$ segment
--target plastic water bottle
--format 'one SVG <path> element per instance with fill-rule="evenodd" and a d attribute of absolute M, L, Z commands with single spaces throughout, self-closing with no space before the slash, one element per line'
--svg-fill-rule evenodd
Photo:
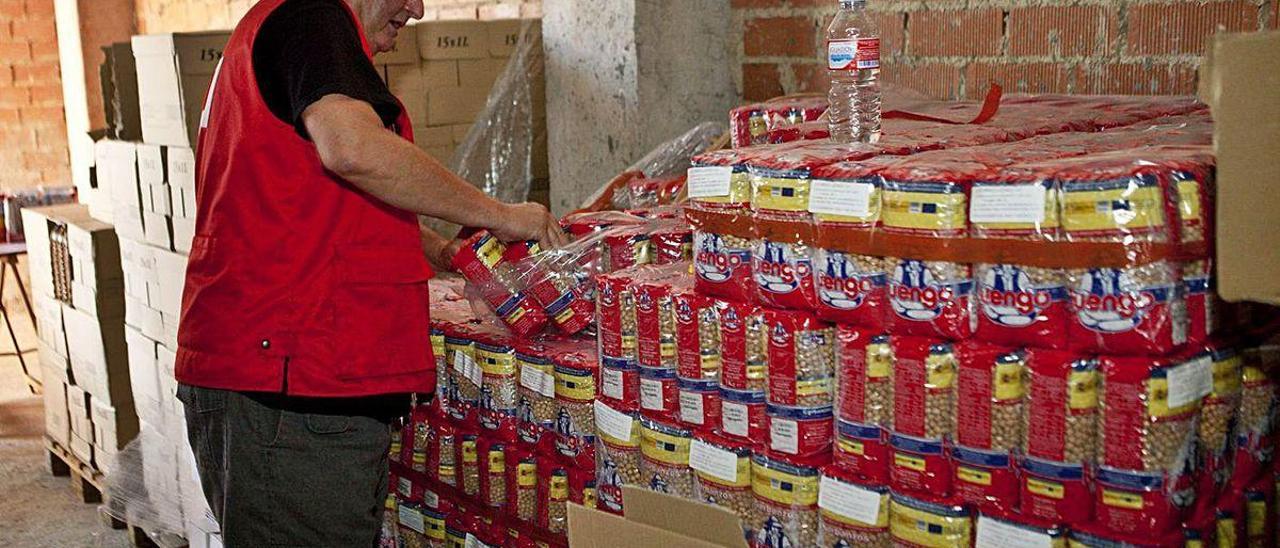
<path fill-rule="evenodd" d="M 843 143 L 862 142 L 878 142 L 881 132 L 881 102 L 878 78 L 880 70 L 880 31 L 866 13 L 866 0 L 839 0 L 840 8 L 827 31 L 827 50 L 828 70 L 831 81 L 828 97 L 830 106 L 827 112 L 831 141 Z"/>

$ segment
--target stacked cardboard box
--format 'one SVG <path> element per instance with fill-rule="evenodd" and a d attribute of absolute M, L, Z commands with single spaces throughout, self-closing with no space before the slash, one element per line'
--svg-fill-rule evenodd
<path fill-rule="evenodd" d="M 395 51 L 377 55 L 375 59 L 391 90 L 403 103 L 414 126 L 417 144 L 439 160 L 448 163 L 469 128 L 484 108 L 489 92 L 505 69 L 518 44 L 522 26 L 530 22 L 535 31 L 540 28 L 537 21 L 511 19 L 492 21 L 442 21 L 424 22 L 407 28 L 400 33 Z M 545 128 L 545 100 L 539 100 L 535 103 L 535 124 Z M 535 80 L 536 96 L 544 96 L 541 75 Z M 545 137 L 540 162 L 535 159 L 534 165 L 546 165 Z"/>
<path fill-rule="evenodd" d="M 124 336 L 123 276 L 121 271 L 119 242 L 111 226 L 91 217 L 86 206 L 76 204 L 23 210 L 23 217 L 28 241 L 33 300 L 37 315 L 40 359 L 45 390 L 47 435 L 83 462 L 110 474 L 114 455 L 137 435 L 139 424 L 132 394 Z"/>

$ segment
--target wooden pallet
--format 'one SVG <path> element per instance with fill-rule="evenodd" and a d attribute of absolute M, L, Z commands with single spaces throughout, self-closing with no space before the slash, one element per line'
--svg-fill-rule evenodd
<path fill-rule="evenodd" d="M 140 548 L 172 548 L 178 546 L 185 546 L 185 541 L 181 539 L 171 539 L 162 546 L 154 540 L 143 527 L 118 518 L 107 511 L 104 496 L 106 483 L 103 474 L 91 466 L 81 461 L 65 447 L 46 436 L 45 444 L 49 457 L 49 472 L 56 477 L 70 477 L 72 490 L 84 504 L 99 504 L 99 518 L 103 525 L 115 530 L 125 530 L 131 545 Z"/>
<path fill-rule="evenodd" d="M 105 487 L 105 479 L 101 472 L 90 465 L 83 462 L 68 449 L 56 441 L 46 436 L 45 441 L 45 446 L 48 452 L 48 464 L 50 473 L 56 477 L 70 477 L 72 490 L 83 503 L 90 504 L 102 504 Z"/>

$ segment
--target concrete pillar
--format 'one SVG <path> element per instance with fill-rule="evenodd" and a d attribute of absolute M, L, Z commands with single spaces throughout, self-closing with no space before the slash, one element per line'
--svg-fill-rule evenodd
<path fill-rule="evenodd" d="M 700 122 L 726 120 L 728 110 L 739 102 L 733 77 L 737 53 L 730 40 L 731 15 L 729 0 L 614 0 L 593 3 L 579 0 L 543 0 L 543 29 L 548 101 L 547 108 L 552 208 L 558 214 L 577 208 L 591 192 L 663 141 L 679 135 Z"/>

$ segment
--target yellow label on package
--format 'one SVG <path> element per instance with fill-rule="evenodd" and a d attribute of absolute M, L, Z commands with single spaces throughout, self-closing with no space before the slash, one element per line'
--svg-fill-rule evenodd
<path fill-rule="evenodd" d="M 675 435 L 652 428 L 647 423 L 641 430 L 641 452 L 645 457 L 667 465 L 678 466 L 687 466 L 689 461 L 690 448 L 692 440 L 690 437 Z"/>
<path fill-rule="evenodd" d="M 942 354 L 932 354 L 927 357 L 925 361 L 926 373 L 926 388 L 935 390 L 940 389 L 948 389 L 953 385 L 955 377 L 956 365 L 954 355 L 947 353 Z"/>
<path fill-rule="evenodd" d="M 739 456 L 735 459 L 736 469 L 735 475 L 736 481 L 727 481 L 723 478 L 708 474 L 698 470 L 693 471 L 697 477 L 706 482 L 725 487 L 750 488 L 752 480 L 751 461 L 749 456 Z"/>
<path fill-rule="evenodd" d="M 591 372 L 555 367 L 555 394 L 557 398 L 589 402 L 594 399 L 596 390 L 594 378 Z"/>
<path fill-rule="evenodd" d="M 490 474 L 501 473 L 505 467 L 505 453 L 501 450 L 490 450 L 488 454 L 488 468 Z"/>
<path fill-rule="evenodd" d="M 1066 186 L 1062 198 L 1062 226 L 1069 232 L 1130 231 L 1166 226 L 1165 215 L 1163 207 L 1163 194 L 1160 188 L 1154 184 L 1142 186 L 1124 182 L 1086 184 L 1073 183 Z"/>
<path fill-rule="evenodd" d="M 566 475 L 552 475 L 549 484 L 549 499 L 553 502 L 561 502 L 567 500 L 568 494 L 568 480 Z"/>
<path fill-rule="evenodd" d="M 439 541 L 443 541 L 446 537 L 446 529 L 444 516 L 436 514 L 428 514 L 424 512 L 424 531 L 427 537 Z"/>
<path fill-rule="evenodd" d="M 766 210 L 796 212 L 804 212 L 808 210 L 809 192 L 810 182 L 808 178 L 788 177 L 781 173 L 766 173 L 765 175 L 752 177 L 754 191 L 752 201 L 753 208 Z"/>
<path fill-rule="evenodd" d="M 677 353 L 677 346 L 675 342 L 660 342 L 660 355 L 664 358 L 674 358 Z"/>
<path fill-rule="evenodd" d="M 1268 524 L 1267 506 L 1265 500 L 1248 500 L 1246 503 L 1246 534 L 1251 539 L 1265 537 L 1267 522 Z"/>
<path fill-rule="evenodd" d="M 463 440 L 461 443 L 461 447 L 462 463 L 467 464 L 473 464 L 478 462 L 478 457 L 476 443 L 474 440 Z"/>
<path fill-rule="evenodd" d="M 536 487 L 537 477 L 537 469 L 536 464 L 532 463 L 521 462 L 517 467 L 517 486 L 523 488 L 532 488 Z"/>
<path fill-rule="evenodd" d="M 1140 493 L 1136 493 L 1106 489 L 1102 489 L 1102 504 L 1112 507 L 1129 509 L 1134 510 L 1141 510 L 1143 507 L 1143 498 Z"/>
<path fill-rule="evenodd" d="M 596 490 L 593 488 L 584 488 L 582 494 L 582 505 L 587 508 L 593 509 L 597 507 L 596 498 Z"/>
<path fill-rule="evenodd" d="M 445 338 L 444 334 L 430 334 L 430 339 L 434 355 L 438 357 L 443 357 L 446 355 Z"/>
<path fill-rule="evenodd" d="M 437 467 L 437 475 L 440 479 L 440 481 L 451 484 L 451 482 L 456 475 L 455 466 L 442 464 Z"/>
<path fill-rule="evenodd" d="M 748 172 L 739 168 L 734 168 L 729 181 L 729 194 L 726 196 L 704 196 L 695 198 L 691 198 L 691 201 L 717 204 L 749 204 L 752 197 L 752 189 L 751 178 Z"/>
<path fill-rule="evenodd" d="M 1199 406 L 1200 400 L 1196 399 L 1185 405 L 1174 408 L 1169 408 L 1169 388 L 1167 378 L 1154 378 L 1147 379 L 1147 407 L 1149 416 L 1157 418 L 1164 418 L 1177 416 L 1193 412 Z"/>
<path fill-rule="evenodd" d="M 888 378 L 893 364 L 893 356 L 888 344 L 876 344 L 869 344 L 866 348 L 866 360 L 867 374 L 868 378 Z"/>
<path fill-rule="evenodd" d="M 1068 406 L 1074 410 L 1082 410 L 1095 409 L 1098 405 L 1098 372 L 1094 370 L 1087 370 L 1083 371 L 1073 371 L 1068 374 Z"/>
<path fill-rule="evenodd" d="M 940 515 L 906 505 L 895 500 L 890 503 L 890 532 L 894 539 L 911 543 L 916 546 L 940 547 L 949 546 L 969 546 L 972 538 L 972 522 L 970 516 L 956 516 Z"/>
<path fill-rule="evenodd" d="M 506 251 L 506 246 L 501 243 L 497 238 L 489 237 L 484 240 L 476 251 L 477 257 L 487 268 L 491 269 L 501 261 L 502 257 Z"/>
<path fill-rule="evenodd" d="M 865 454 L 865 450 L 863 442 L 858 440 L 852 440 L 842 439 L 837 441 L 837 445 L 840 451 L 849 454 L 858 455 L 860 456 Z"/>
<path fill-rule="evenodd" d="M 882 221 L 885 226 L 898 228 L 931 231 L 944 231 L 965 230 L 967 214 L 966 198 L 963 192 L 948 184 L 912 183 L 886 183 L 883 198 Z"/>
<path fill-rule="evenodd" d="M 1233 547 L 1237 546 L 1237 522 L 1233 517 L 1229 516 L 1221 517 L 1216 520 L 1216 537 L 1218 541 L 1218 546 L 1223 547 Z"/>
<path fill-rule="evenodd" d="M 1060 483 L 1042 480 L 1034 478 L 1027 478 L 1027 488 L 1032 493 L 1041 496 L 1061 500 L 1064 498 L 1065 494 L 1064 486 Z"/>
<path fill-rule="evenodd" d="M 627 350 L 635 350 L 637 343 L 637 339 L 635 335 L 627 335 L 625 334 L 621 336 L 621 347 L 624 351 L 625 355 Z"/>
<path fill-rule="evenodd" d="M 757 496 L 781 505 L 796 506 L 816 506 L 818 499 L 818 491 L 820 479 L 818 475 L 801 475 L 787 469 L 787 465 L 775 466 L 769 466 L 756 463 L 752 468 L 752 492 Z"/>
<path fill-rule="evenodd" d="M 1224 397 L 1237 394 L 1242 390 L 1241 369 L 1242 358 L 1237 354 L 1233 354 L 1226 359 L 1214 362 L 1212 367 L 1213 387 L 1211 394 L 1214 397 Z"/>
<path fill-rule="evenodd" d="M 956 468 L 956 476 L 957 480 L 970 484 L 987 486 L 991 485 L 992 479 L 991 473 L 979 469 L 962 466 Z"/>
<path fill-rule="evenodd" d="M 766 375 L 766 366 L 762 364 L 752 364 L 748 363 L 746 370 L 746 376 L 748 379 L 757 380 L 764 379 Z"/>
<path fill-rule="evenodd" d="M 796 380 L 796 396 L 815 396 L 830 393 L 832 389 L 830 377 L 813 380 Z"/>
<path fill-rule="evenodd" d="M 898 467 L 905 468 L 917 471 L 922 471 L 926 470 L 926 459 L 905 453 L 894 452 L 894 465 Z"/>
<path fill-rule="evenodd" d="M 1007 401 L 1020 400 L 1025 394 L 1023 382 L 1023 364 L 1017 361 L 997 363 L 994 376 L 994 396 L 997 401 Z"/>
<path fill-rule="evenodd" d="M 863 216 L 841 215 L 829 213 L 815 213 L 814 217 L 818 222 L 827 223 L 843 223 L 861 225 L 868 225 L 873 224 L 880 218 L 882 207 L 881 205 L 883 192 L 878 185 L 873 186 L 868 184 L 870 188 L 868 192 L 867 211 L 867 215 Z"/>
<path fill-rule="evenodd" d="M 514 376 L 516 373 L 516 368 L 514 355 L 510 353 L 476 348 L 475 353 L 476 359 L 480 366 L 484 375 L 493 376 Z"/>
<path fill-rule="evenodd" d="M 710 354 L 702 354 L 700 357 L 701 370 L 705 372 L 714 372 L 718 373 L 721 367 L 721 361 L 718 353 L 714 353 Z"/>
<path fill-rule="evenodd" d="M 1177 185 L 1180 218 L 1185 222 L 1196 222 L 1201 221 L 1200 182 L 1193 178 L 1179 178 Z"/>

